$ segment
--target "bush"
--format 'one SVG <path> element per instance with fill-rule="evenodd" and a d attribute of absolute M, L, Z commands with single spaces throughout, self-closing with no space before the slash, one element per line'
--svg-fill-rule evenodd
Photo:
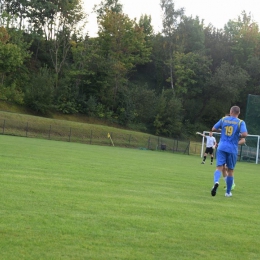
<path fill-rule="evenodd" d="M 29 107 L 34 111 L 39 113 L 46 114 L 51 108 L 52 110 L 53 91 L 54 87 L 54 79 L 49 70 L 45 67 L 44 67 L 40 69 L 38 73 L 36 73 L 31 77 L 31 81 L 28 87 L 26 87 L 24 101 L 25 99 L 25 104 Z"/>

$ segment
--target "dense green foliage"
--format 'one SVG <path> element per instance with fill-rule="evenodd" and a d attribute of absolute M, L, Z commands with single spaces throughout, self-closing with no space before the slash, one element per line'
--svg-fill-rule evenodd
<path fill-rule="evenodd" d="M 249 14 L 242 12 L 236 20 L 229 20 L 223 28 L 215 28 L 211 25 L 204 24 L 203 17 L 187 17 L 183 8 L 176 10 L 174 0 L 162 0 L 160 5 L 163 15 L 162 21 L 163 29 L 161 33 L 155 33 L 151 24 L 152 17 L 143 14 L 138 21 L 127 16 L 118 0 L 105 0 L 95 7 L 99 28 L 97 37 L 91 39 L 84 30 L 86 17 L 80 0 L 44 1 L 20 1 L 0 0 L 0 99 L 17 103 L 28 107 L 41 114 L 45 114 L 52 110 L 68 114 L 79 113 L 106 120 L 154 134 L 158 134 L 173 137 L 189 136 L 199 129 L 210 129 L 213 123 L 227 113 L 231 105 L 239 105 L 244 119 L 248 94 L 260 96 L 260 34 L 258 24 L 254 22 Z"/>

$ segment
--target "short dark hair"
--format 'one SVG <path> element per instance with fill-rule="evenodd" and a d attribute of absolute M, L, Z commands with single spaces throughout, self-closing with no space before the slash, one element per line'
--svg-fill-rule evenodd
<path fill-rule="evenodd" d="M 240 108 L 237 106 L 232 106 L 230 110 L 231 112 L 237 115 L 240 114 Z"/>

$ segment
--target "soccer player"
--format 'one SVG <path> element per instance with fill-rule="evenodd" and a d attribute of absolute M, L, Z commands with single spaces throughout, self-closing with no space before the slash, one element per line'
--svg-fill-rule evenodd
<path fill-rule="evenodd" d="M 238 118 L 241 109 L 237 106 L 233 106 L 230 110 L 230 116 L 226 116 L 221 119 L 213 126 L 212 131 L 217 131 L 221 130 L 221 134 L 220 141 L 218 145 L 217 154 L 217 167 L 214 173 L 214 185 L 211 191 L 211 195 L 215 196 L 219 185 L 219 181 L 221 177 L 221 173 L 223 169 L 223 165 L 226 164 L 228 169 L 227 168 L 228 175 L 226 181 L 227 187 L 225 195 L 227 198 L 232 196 L 231 190 L 233 182 L 234 177 L 233 176 L 237 160 L 238 147 L 238 143 L 240 138 L 245 138 L 248 134 L 246 126 L 246 123 Z"/>
<path fill-rule="evenodd" d="M 212 166 L 214 156 L 213 153 L 214 148 L 217 143 L 216 144 L 216 140 L 214 136 L 213 138 L 213 134 L 211 130 L 209 133 L 209 136 L 207 136 L 201 133 L 197 132 L 196 134 L 198 134 L 206 138 L 206 151 L 205 149 L 203 160 L 201 164 L 205 164 L 206 158 L 209 153 L 211 157 L 211 164 Z"/>

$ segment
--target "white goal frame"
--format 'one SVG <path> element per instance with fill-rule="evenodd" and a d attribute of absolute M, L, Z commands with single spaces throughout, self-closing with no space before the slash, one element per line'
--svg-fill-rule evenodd
<path fill-rule="evenodd" d="M 257 139 L 256 157 L 255 163 L 258 164 L 259 153 L 260 147 L 260 136 L 258 135 L 249 135 L 246 137 L 256 137 Z M 202 139 L 201 154 L 201 159 L 203 156 L 205 147 L 204 146 L 205 142 L 205 138 L 203 136 Z M 204 136 L 205 135 L 207 135 L 211 132 L 207 131 L 203 131 Z M 214 132 L 212 133 L 215 135 L 219 135 L 222 133 Z M 243 146 L 245 150 L 245 147 L 247 147 L 247 146 Z"/>

